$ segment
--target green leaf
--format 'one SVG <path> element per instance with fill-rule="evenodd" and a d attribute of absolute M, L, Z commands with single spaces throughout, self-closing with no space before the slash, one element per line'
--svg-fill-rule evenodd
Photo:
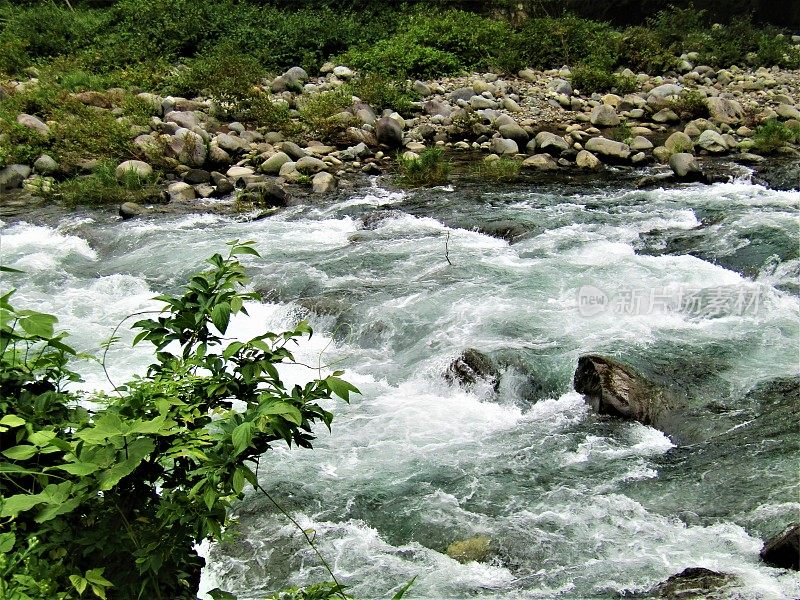
<path fill-rule="evenodd" d="M 219 588 L 214 589 L 209 591 L 208 594 L 213 600 L 237 600 L 237 598 L 234 594 L 224 591 Z"/>
<path fill-rule="evenodd" d="M 16 517 L 20 512 L 24 512 L 42 503 L 48 501 L 39 494 L 17 494 L 3 499 L 2 511 L 0 512 L 0 516 L 5 517 Z"/>
<path fill-rule="evenodd" d="M 220 302 L 213 307 L 211 315 L 212 321 L 214 325 L 220 333 L 224 334 L 227 329 L 230 320 L 231 306 L 226 302 Z"/>
<path fill-rule="evenodd" d="M 6 414 L 0 421 L 0 425 L 6 426 L 12 428 L 18 427 L 24 425 L 26 421 L 20 417 L 14 414 Z"/>
<path fill-rule="evenodd" d="M 98 479 L 100 483 L 99 489 L 104 491 L 112 488 L 122 479 L 133 472 L 139 465 L 145 457 L 151 453 L 155 448 L 155 444 L 153 440 L 148 438 L 140 438 L 128 444 L 127 449 L 127 459 L 114 465 L 109 469 L 99 474 Z"/>
<path fill-rule="evenodd" d="M 336 395 L 348 402 L 349 402 L 349 396 L 350 392 L 359 393 L 361 392 L 353 385 L 337 377 L 331 376 L 325 379 L 325 381 L 331 391 Z"/>
<path fill-rule="evenodd" d="M 58 469 L 77 476 L 85 476 L 95 472 L 101 468 L 101 466 L 93 463 L 81 462 L 74 463 L 69 463 L 48 468 L 51 469 Z"/>
<path fill-rule="evenodd" d="M 63 514 L 66 514 L 74 510 L 81 504 L 81 498 L 71 498 L 69 500 L 55 504 L 51 504 L 42 508 L 36 515 L 35 520 L 38 523 L 43 523 Z"/>
<path fill-rule="evenodd" d="M 19 320 L 19 324 L 22 329 L 31 336 L 35 336 L 43 338 L 49 338 L 53 336 L 54 330 L 54 326 L 57 321 L 56 317 L 52 315 L 41 313 L 34 313 Z"/>
<path fill-rule="evenodd" d="M 261 257 L 257 250 L 249 246 L 241 245 L 237 245 L 232 248 L 230 252 L 231 256 L 240 255 L 251 255 Z"/>
<path fill-rule="evenodd" d="M 14 532 L 8 532 L 0 534 L 0 554 L 4 554 L 8 553 L 12 550 L 16 540 Z"/>
<path fill-rule="evenodd" d="M 235 453 L 237 455 L 244 451 L 252 443 L 254 428 L 254 422 L 246 421 L 237 426 L 233 431 L 231 437 Z"/>
<path fill-rule="evenodd" d="M 237 314 L 243 307 L 243 301 L 242 297 L 237 295 L 231 298 L 230 303 L 232 313 Z"/>
<path fill-rule="evenodd" d="M 259 409 L 259 414 L 272 415 L 278 415 L 297 425 L 302 425 L 302 415 L 299 409 L 285 402 L 271 402 Z"/>
<path fill-rule="evenodd" d="M 223 357 L 228 360 L 240 350 L 244 345 L 243 343 L 236 341 L 238 342 L 233 342 L 225 349 L 223 353 Z"/>
<path fill-rule="evenodd" d="M 113 584 L 102 576 L 105 568 L 96 568 L 86 571 L 85 577 L 90 583 L 101 586 L 106 587 L 113 587 Z"/>
<path fill-rule="evenodd" d="M 213 487 L 209 485 L 204 492 L 203 499 L 209 511 L 213 509 L 214 505 L 218 499 L 218 495 L 216 491 Z"/>
<path fill-rule="evenodd" d="M 1 453 L 12 460 L 26 460 L 37 454 L 37 448 L 32 445 L 20 445 L 9 448 Z"/>
<path fill-rule="evenodd" d="M 101 600 L 106 600 L 106 593 L 104 588 L 100 586 L 95 585 L 91 585 L 92 592 L 99 598 L 103 599 Z"/>
<path fill-rule="evenodd" d="M 28 441 L 36 446 L 41 447 L 46 445 L 50 443 L 56 437 L 56 433 L 54 431 L 46 430 L 40 430 L 32 433 L 28 436 Z"/>
<path fill-rule="evenodd" d="M 239 495 L 242 491 L 244 486 L 244 473 L 240 469 L 242 468 L 237 468 L 233 475 L 232 480 L 232 487 L 235 493 Z"/>
<path fill-rule="evenodd" d="M 78 591 L 79 595 L 83 594 L 88 584 L 86 579 L 78 575 L 70 575 L 69 579 L 74 588 Z"/>
<path fill-rule="evenodd" d="M 418 576 L 414 576 L 411 580 L 406 583 L 392 598 L 392 600 L 401 600 L 414 583 L 417 577 Z"/>

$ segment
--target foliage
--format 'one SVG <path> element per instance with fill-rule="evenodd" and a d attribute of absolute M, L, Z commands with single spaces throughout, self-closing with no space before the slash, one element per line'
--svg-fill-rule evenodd
<path fill-rule="evenodd" d="M 618 62 L 618 48 L 619 34 L 607 24 L 579 18 L 572 15 L 556 18 L 545 18 L 531 19 L 523 25 L 516 39 L 516 47 L 520 62 L 535 68 L 553 68 L 581 63 L 594 67 L 609 70 Z"/>
<path fill-rule="evenodd" d="M 521 162 L 507 157 L 501 157 L 497 160 L 489 161 L 484 161 L 476 165 L 476 175 L 480 178 L 486 180 L 509 182 L 517 180 L 519 176 L 521 168 Z"/>
<path fill-rule="evenodd" d="M 628 28 L 624 31 L 620 41 L 620 62 L 635 71 L 649 73 L 664 73 L 674 68 L 677 63 L 677 59 L 673 52 L 667 50 L 656 32 L 646 27 L 638 26 Z"/>
<path fill-rule="evenodd" d="M 379 41 L 372 45 L 354 48 L 342 56 L 342 61 L 364 71 L 368 71 L 389 77 L 398 78 L 410 77 L 431 78 L 458 73 L 462 68 L 461 62 L 454 54 L 426 46 L 419 46 L 406 36 L 401 35 Z"/>
<path fill-rule="evenodd" d="M 356 118 L 345 110 L 352 106 L 352 95 L 347 87 L 342 87 L 304 98 L 299 110 L 301 121 L 311 134 L 317 136 L 323 140 L 329 140 L 348 126 L 356 123 Z"/>
<path fill-rule="evenodd" d="M 691 120 L 699 118 L 705 118 L 709 116 L 708 106 L 705 98 L 699 91 L 683 89 L 677 98 L 672 99 L 669 103 L 669 108 L 673 110 L 682 120 Z"/>
<path fill-rule="evenodd" d="M 110 587 L 114 598 L 195 598 L 202 560 L 196 553 L 195 541 L 219 537 L 228 517 L 231 502 L 242 497 L 247 484 L 262 490 L 257 475 L 258 457 L 278 442 L 311 448 L 313 424 L 321 422 L 329 428 L 333 417 L 319 403 L 336 395 L 346 400 L 357 388 L 339 378 L 340 372 L 290 388 L 285 386 L 275 365 L 294 360 L 288 345 L 312 333 L 305 321 L 285 333 L 263 333 L 243 343 L 224 338 L 233 315 L 247 312 L 244 303 L 258 295 L 238 291 L 248 280 L 238 255 L 258 255 L 251 242 L 231 242 L 227 258 L 215 253 L 208 261 L 213 268 L 193 276 L 182 295 L 157 297 L 166 305 L 159 318 L 140 320 L 132 326 L 139 331 L 133 343 L 150 342 L 155 348 L 155 359 L 145 374 L 115 388 L 114 395 L 84 397 L 67 391 L 67 384 L 81 378 L 68 364 L 76 352 L 64 342 L 65 333 L 55 331 L 56 317 L 33 311 L 16 309 L 9 303 L 13 291 L 0 297 L 0 434 L 4 488 L 0 512 L 5 528 L 0 540 L 5 557 L 0 584 L 3 597 L 41 599 L 74 598 L 88 588 L 101 599 Z"/>
<path fill-rule="evenodd" d="M 766 153 L 773 153 L 777 151 L 787 143 L 800 143 L 800 127 L 791 127 L 775 119 L 770 119 L 756 129 L 753 139 L 756 148 L 759 152 Z"/>
<path fill-rule="evenodd" d="M 584 65 L 579 65 L 571 71 L 571 81 L 573 88 L 577 89 L 586 94 L 591 94 L 597 92 L 608 92 L 614 90 L 621 94 L 629 93 L 635 90 L 637 86 L 635 78 L 627 77 L 617 74 L 612 73 L 605 69 Z"/>
<path fill-rule="evenodd" d="M 404 185 L 412 187 L 442 185 L 447 182 L 450 170 L 450 165 L 444 158 L 444 151 L 437 147 L 431 147 L 422 151 L 417 158 L 406 158 L 402 156 L 397 157 L 400 171 L 400 182 Z"/>
<path fill-rule="evenodd" d="M 209 50 L 191 61 L 186 68 L 180 70 L 167 80 L 165 91 L 178 95 L 190 97 L 204 95 L 213 98 L 216 102 L 233 104 L 239 102 L 250 94 L 253 86 L 265 75 L 265 70 L 259 62 L 251 56 L 241 54 L 232 45 L 226 44 Z"/>
<path fill-rule="evenodd" d="M 380 75 L 369 73 L 360 76 L 348 85 L 350 92 L 377 110 L 390 108 L 401 113 L 408 111 L 416 97 L 406 82 L 396 81 Z"/>

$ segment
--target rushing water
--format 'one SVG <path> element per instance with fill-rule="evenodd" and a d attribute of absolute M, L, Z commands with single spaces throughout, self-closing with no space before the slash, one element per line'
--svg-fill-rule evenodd
<path fill-rule="evenodd" d="M 3 283 L 19 287 L 15 303 L 57 314 L 78 348 L 92 352 L 126 314 L 153 307 L 152 295 L 176 291 L 204 259 L 231 239 L 255 239 L 264 258 L 246 261 L 265 303 L 250 307 L 252 318 L 233 323 L 240 336 L 285 328 L 301 317 L 311 320 L 316 335 L 296 353 L 302 363 L 337 364 L 363 392 L 349 405 L 334 403 L 333 433 L 321 432 L 314 451 L 280 450 L 269 453 L 259 473 L 266 487 L 309 529 L 340 579 L 359 598 L 383 598 L 416 575 L 412 598 L 612 598 L 622 592 L 642 592 L 687 567 L 704 567 L 738 576 L 726 598 L 800 598 L 800 577 L 759 563 L 761 541 L 798 517 L 799 436 L 796 382 L 776 386 L 775 379 L 798 377 L 798 196 L 742 183 L 650 191 L 513 187 L 444 189 L 405 194 L 375 188 L 323 205 L 296 206 L 273 218 L 257 221 L 215 216 L 164 216 L 121 223 L 105 213 L 50 220 L 8 221 L 0 231 L 1 262 L 27 272 Z M 211 549 L 203 585 L 219 585 L 246 598 L 261 598 L 268 590 L 327 578 L 301 536 L 263 499 L 253 494 L 236 510 L 239 522 L 230 540 Z M 577 358 L 588 351 L 606 353 L 658 373 L 702 400 L 705 409 L 687 417 L 686 429 L 699 434 L 697 444 L 679 447 L 655 428 L 594 415 L 570 385 Z M 499 387 L 449 384 L 442 373 L 466 347 L 485 351 L 503 370 Z M 450 543 L 480 535 L 490 537 L 494 554 L 489 562 L 460 564 L 443 553 Z M 146 348 L 120 343 L 109 354 L 111 378 L 120 381 L 150 362 Z M 88 365 L 87 387 L 109 387 L 102 373 Z M 588 292 L 609 302 L 596 312 L 579 303 Z M 286 377 L 306 379 L 316 374 L 294 366 Z"/>

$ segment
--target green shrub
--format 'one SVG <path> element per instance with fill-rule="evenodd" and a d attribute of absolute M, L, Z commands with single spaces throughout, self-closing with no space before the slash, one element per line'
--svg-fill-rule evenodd
<path fill-rule="evenodd" d="M 188 67 L 180 70 L 166 82 L 166 92 L 189 97 L 205 95 L 223 104 L 234 104 L 249 96 L 254 85 L 259 83 L 266 73 L 264 69 L 254 57 L 241 54 L 228 43 L 209 50 L 188 63 Z"/>
<path fill-rule="evenodd" d="M 389 108 L 401 113 L 409 110 L 416 97 L 407 82 L 401 82 L 373 73 L 367 73 L 357 78 L 347 86 L 351 93 L 378 110 Z"/>
<path fill-rule="evenodd" d="M 352 97 L 347 87 L 343 86 L 335 90 L 329 91 L 303 98 L 302 103 L 299 110 L 301 121 L 311 134 L 317 136 L 323 140 L 330 140 L 348 126 L 355 124 L 356 118 L 351 114 L 345 112 L 352 104 Z"/>
<path fill-rule="evenodd" d="M 450 53 L 429 47 L 418 46 L 409 36 L 399 35 L 385 40 L 381 40 L 370 46 L 353 48 L 342 56 L 342 61 L 360 70 L 379 74 L 393 78 L 417 77 L 427 79 L 456 74 L 462 70 L 462 64 L 458 57 Z"/>
<path fill-rule="evenodd" d="M 684 8 L 671 5 L 666 9 L 660 11 L 653 17 L 647 20 L 647 27 L 654 32 L 658 39 L 662 48 L 666 50 L 677 50 L 679 54 L 687 49 L 680 48 L 681 44 L 685 43 L 689 35 L 704 31 L 708 28 L 709 23 L 706 11 L 696 9 L 692 6 Z"/>
<path fill-rule="evenodd" d="M 619 125 L 612 129 L 610 133 L 610 138 L 617 141 L 621 142 L 625 142 L 633 137 L 631 128 L 626 121 L 622 121 Z"/>
<path fill-rule="evenodd" d="M 674 68 L 677 62 L 677 58 L 673 53 L 666 49 L 656 32 L 646 27 L 630 27 L 623 32 L 620 44 L 620 62 L 635 71 L 656 74 L 664 73 Z"/>
<path fill-rule="evenodd" d="M 756 52 L 757 61 L 759 65 L 768 66 L 777 66 L 788 69 L 800 69 L 800 49 L 791 43 L 790 39 L 785 35 L 768 29 L 761 33 L 758 38 L 758 46 Z"/>
<path fill-rule="evenodd" d="M 677 98 L 673 99 L 669 102 L 669 107 L 683 120 L 691 120 L 699 118 L 707 118 L 709 114 L 708 106 L 705 97 L 699 92 L 695 90 L 688 90 L 684 89 Z"/>
<path fill-rule="evenodd" d="M 756 150 L 762 153 L 774 153 L 788 143 L 796 143 L 800 142 L 800 127 L 790 127 L 782 123 L 776 119 L 771 119 L 757 128 L 753 137 Z"/>
<path fill-rule="evenodd" d="M 559 18 L 550 18 L 530 19 L 523 25 L 515 39 L 510 42 L 516 46 L 519 59 L 528 66 L 536 68 L 555 68 L 565 65 L 585 64 L 590 66 L 609 70 L 618 62 L 620 35 L 607 24 L 567 15 Z"/>
<path fill-rule="evenodd" d="M 402 185 L 413 187 L 443 185 L 449 180 L 450 165 L 444 158 L 444 151 L 436 146 L 422 151 L 417 158 L 406 158 L 402 156 L 398 156 L 398 164 L 400 171 L 400 181 Z"/>
<path fill-rule="evenodd" d="M 24 40 L 12 34 L 9 30 L 5 30 L 0 36 L 0 76 L 5 75 L 12 76 L 20 74 L 25 68 L 31 64 L 31 58 L 27 52 L 27 45 Z"/>
<path fill-rule="evenodd" d="M 157 598 L 184 600 L 196 597 L 202 565 L 195 542 L 219 538 L 229 521 L 230 509 L 248 484 L 271 500 L 258 478 L 258 458 L 278 442 L 311 449 L 315 424 L 330 425 L 334 416 L 320 405 L 338 396 L 347 401 L 356 388 L 340 378 L 341 371 L 291 388 L 283 383 L 275 365 L 294 360 L 288 345 L 312 333 L 305 321 L 286 333 L 262 333 L 243 343 L 224 339 L 232 315 L 247 312 L 243 304 L 259 295 L 239 291 L 249 281 L 236 255 L 258 255 L 250 242 L 232 242 L 227 257 L 215 253 L 208 261 L 213 268 L 193 276 L 181 295 L 157 297 L 166 307 L 155 316 L 132 324 L 138 333 L 133 343 L 147 342 L 154 346 L 154 361 L 142 375 L 114 388 L 114 395 L 82 395 L 65 391 L 65 385 L 82 379 L 69 365 L 77 353 L 63 341 L 67 333 L 55 332 L 56 317 L 11 306 L 12 291 L 0 296 L 0 435 L 5 463 L 0 544 L 3 555 L 0 590 L 4 598 L 73 599 L 82 595 L 122 599 Z M 318 594 L 294 597 L 326 598 L 324 586 L 317 585 Z"/>
<path fill-rule="evenodd" d="M 629 93 L 636 90 L 638 86 L 636 82 L 635 78 L 622 76 L 601 68 L 583 65 L 579 65 L 572 70 L 570 79 L 572 83 L 573 88 L 580 90 L 583 94 L 591 94 L 597 92 L 607 92 L 616 89 L 618 93 L 623 94 Z"/>

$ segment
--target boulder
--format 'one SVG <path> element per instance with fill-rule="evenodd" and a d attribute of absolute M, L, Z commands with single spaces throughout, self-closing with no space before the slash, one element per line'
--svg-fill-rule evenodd
<path fill-rule="evenodd" d="M 207 145 L 201 136 L 196 133 L 180 127 L 170 139 L 168 146 L 180 163 L 192 167 L 198 167 L 203 165 L 207 157 L 208 151 Z"/>
<path fill-rule="evenodd" d="M 4 191 L 9 189 L 13 189 L 21 187 L 23 182 L 31 173 L 31 169 L 26 165 L 13 164 L 15 165 L 10 165 L 0 170 L 0 191 Z"/>
<path fill-rule="evenodd" d="M 254 175 L 254 169 L 250 167 L 244 166 L 231 166 L 226 172 L 226 176 L 231 179 L 235 180 L 239 178 L 246 178 Z"/>
<path fill-rule="evenodd" d="M 323 194 L 335 191 L 337 183 L 335 177 L 331 174 L 323 171 L 316 174 L 312 180 L 312 189 L 314 193 Z"/>
<path fill-rule="evenodd" d="M 586 355 L 579 358 L 573 381 L 574 389 L 581 394 L 597 413 L 615 416 L 638 421 L 657 428 L 660 421 L 668 417 L 670 413 L 679 409 L 683 403 L 682 398 L 674 392 L 649 380 L 629 366 L 609 357 L 597 355 Z"/>
<path fill-rule="evenodd" d="M 283 75 L 286 80 L 302 84 L 308 81 L 309 77 L 308 73 L 302 68 L 298 66 L 294 66 L 287 70 Z"/>
<path fill-rule="evenodd" d="M 680 94 L 683 88 L 677 84 L 663 84 L 654 88 L 648 92 L 648 96 L 654 96 L 658 98 L 667 98 L 672 96 L 676 96 Z"/>
<path fill-rule="evenodd" d="M 280 146 L 280 150 L 285 153 L 294 160 L 297 160 L 308 155 L 308 153 L 303 149 L 295 143 L 290 141 L 283 141 Z"/>
<path fill-rule="evenodd" d="M 170 202 L 184 202 L 196 199 L 195 189 L 187 183 L 183 182 L 176 182 L 169 185 L 166 191 Z"/>
<path fill-rule="evenodd" d="M 598 169 L 602 167 L 602 162 L 592 153 L 586 150 L 580 150 L 576 157 L 576 164 L 579 168 L 588 169 Z"/>
<path fill-rule="evenodd" d="M 183 180 L 188 183 L 196 185 L 199 184 L 206 184 L 211 181 L 211 174 L 207 171 L 202 169 L 192 168 L 187 171 L 183 176 Z"/>
<path fill-rule="evenodd" d="M 264 173 L 273 175 L 277 175 L 280 171 L 281 166 L 287 162 L 291 161 L 289 155 L 282 151 L 274 154 L 270 157 L 260 166 L 260 170 Z"/>
<path fill-rule="evenodd" d="M 663 108 L 652 116 L 652 120 L 657 123 L 671 123 L 680 121 L 680 117 L 670 108 Z"/>
<path fill-rule="evenodd" d="M 669 136 L 665 142 L 664 145 L 671 154 L 688 152 L 691 153 L 694 149 L 694 144 L 689 136 L 683 132 L 675 132 Z"/>
<path fill-rule="evenodd" d="M 354 74 L 352 70 L 345 66 L 336 66 L 333 70 L 333 74 L 340 79 L 348 79 L 352 78 Z"/>
<path fill-rule="evenodd" d="M 718 133 L 712 130 L 707 130 L 702 132 L 697 141 L 697 146 L 713 154 L 721 154 L 728 151 L 728 145 L 722 136 Z"/>
<path fill-rule="evenodd" d="M 289 200 L 289 195 L 283 188 L 274 181 L 261 181 L 252 183 L 248 185 L 244 194 L 246 198 L 268 207 L 283 207 L 287 205 Z"/>
<path fill-rule="evenodd" d="M 718 97 L 708 97 L 706 101 L 711 121 L 717 124 L 721 124 L 736 125 L 740 124 L 744 116 L 744 113 L 741 105 L 738 101 L 730 99 Z"/>
<path fill-rule="evenodd" d="M 605 104 L 599 104 L 593 108 L 590 117 L 590 122 L 594 125 L 600 127 L 614 127 L 619 125 L 620 121 L 619 117 L 613 107 Z"/>
<path fill-rule="evenodd" d="M 44 175 L 49 175 L 58 171 L 59 165 L 52 157 L 46 154 L 41 154 L 34 162 L 33 166 L 35 172 Z"/>
<path fill-rule="evenodd" d="M 50 129 L 48 125 L 38 118 L 32 115 L 23 113 L 18 115 L 16 120 L 18 124 L 34 131 L 41 136 L 50 136 Z"/>
<path fill-rule="evenodd" d="M 559 156 L 563 151 L 568 150 L 570 146 L 562 137 L 550 132 L 542 131 L 535 136 L 536 149 L 554 156 Z"/>
<path fill-rule="evenodd" d="M 692 567 L 672 576 L 660 584 L 653 590 L 655 597 L 667 600 L 722 600 L 729 597 L 723 588 L 727 587 L 737 579 L 732 575 L 698 567 Z"/>
<path fill-rule="evenodd" d="M 558 168 L 558 166 L 554 159 L 548 154 L 541 153 L 543 154 L 535 154 L 527 158 L 523 161 L 522 166 L 526 168 L 531 168 L 539 170 L 554 170 Z"/>
<path fill-rule="evenodd" d="M 596 137 L 588 140 L 585 145 L 585 149 L 593 153 L 615 161 L 627 161 L 631 154 L 631 148 L 626 144 L 602 137 Z"/>
<path fill-rule="evenodd" d="M 423 104 L 423 110 L 427 115 L 436 116 L 449 117 L 453 111 L 452 106 L 448 103 L 433 99 L 428 101 Z"/>
<path fill-rule="evenodd" d="M 505 138 L 512 139 L 520 146 L 524 146 L 529 140 L 529 134 L 520 126 L 516 122 L 500 125 L 498 129 L 499 133 Z"/>
<path fill-rule="evenodd" d="M 327 168 L 327 164 L 323 161 L 317 158 L 309 156 L 305 156 L 296 161 L 295 168 L 301 173 L 307 175 L 313 175 L 325 170 Z"/>
<path fill-rule="evenodd" d="M 176 124 L 179 126 L 190 130 L 200 125 L 199 119 L 194 112 L 182 111 L 172 111 L 165 114 L 164 119 L 165 122 L 171 122 Z"/>
<path fill-rule="evenodd" d="M 240 137 L 225 133 L 221 133 L 214 138 L 217 145 L 227 152 L 234 154 L 248 151 L 251 145 L 244 139 Z"/>
<path fill-rule="evenodd" d="M 653 149 L 653 145 L 650 140 L 643 136 L 640 135 L 635 137 L 631 140 L 630 147 L 632 151 L 636 152 L 640 152 Z"/>
<path fill-rule="evenodd" d="M 146 212 L 146 209 L 140 205 L 134 202 L 126 202 L 119 206 L 118 212 L 119 216 L 124 220 L 130 219 L 143 214 Z"/>
<path fill-rule="evenodd" d="M 800 190 L 800 161 L 778 162 L 770 160 L 759 166 L 757 170 L 757 178 L 758 182 L 763 184 L 771 189 L 785 191 Z"/>
<path fill-rule="evenodd" d="M 558 94 L 563 94 L 567 96 L 571 96 L 573 92 L 573 89 L 571 85 L 566 79 L 556 78 L 548 84 L 548 88 L 552 90 Z"/>
<path fill-rule="evenodd" d="M 795 523 L 787 527 L 784 531 L 768 540 L 764 545 L 760 553 L 761 560 L 773 567 L 787 569 L 800 570 L 800 524 Z"/>
<path fill-rule="evenodd" d="M 499 384 L 500 373 L 493 362 L 487 355 L 473 348 L 466 348 L 461 355 L 452 361 L 443 375 L 448 382 L 468 386 L 473 385 L 480 381 L 486 382 L 497 388 Z"/>
<path fill-rule="evenodd" d="M 470 87 L 463 87 L 457 89 L 450 93 L 449 98 L 452 102 L 456 102 L 460 100 L 467 102 L 471 99 L 474 94 L 474 90 Z"/>
<path fill-rule="evenodd" d="M 476 110 L 490 109 L 494 109 L 498 108 L 498 103 L 494 100 L 477 95 L 474 95 L 470 98 L 469 103 L 472 108 Z"/>
<path fill-rule="evenodd" d="M 800 120 L 800 111 L 794 106 L 788 104 L 782 103 L 775 110 L 777 114 L 781 119 L 788 120 L 792 119 L 796 120 Z"/>
<path fill-rule="evenodd" d="M 702 178 L 702 171 L 695 157 L 691 153 L 682 152 L 673 154 L 669 160 L 669 165 L 676 177 L 683 180 L 698 180 Z"/>
<path fill-rule="evenodd" d="M 511 139 L 501 138 L 492 138 L 491 145 L 492 151 L 500 155 L 513 155 L 519 153 L 518 143 Z"/>
<path fill-rule="evenodd" d="M 128 160 L 121 163 L 116 167 L 115 174 L 117 180 L 122 180 L 125 176 L 126 173 L 133 172 L 141 179 L 148 179 L 152 176 L 153 172 L 152 166 L 145 162 L 137 160 Z"/>
<path fill-rule="evenodd" d="M 375 131 L 378 143 L 391 149 L 402 147 L 403 143 L 403 138 L 402 129 L 400 125 L 396 120 L 389 117 L 383 117 L 376 122 Z"/>

